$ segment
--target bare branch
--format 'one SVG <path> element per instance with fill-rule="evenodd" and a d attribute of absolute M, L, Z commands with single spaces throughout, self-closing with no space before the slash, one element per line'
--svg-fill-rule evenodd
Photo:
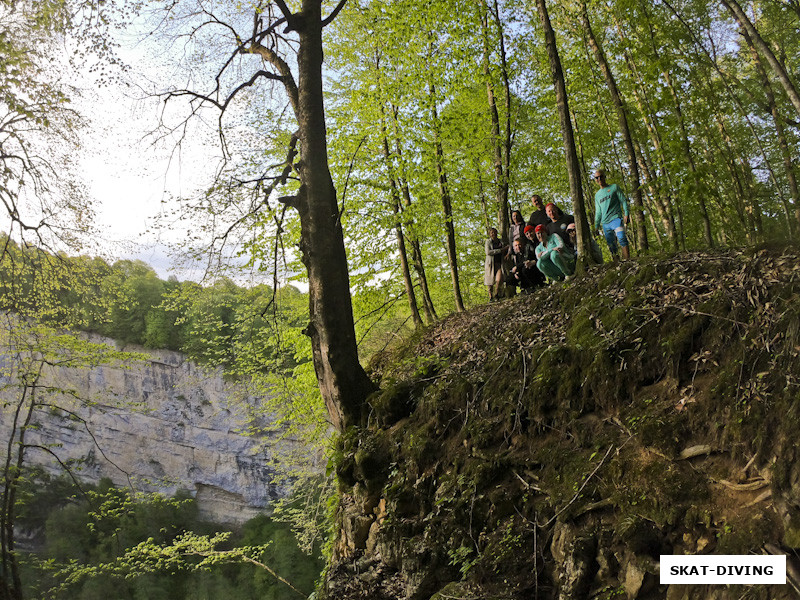
<path fill-rule="evenodd" d="M 91 437 L 93 444 L 97 449 L 105 460 L 122 473 L 124 474 L 132 491 L 134 490 L 130 473 L 125 470 L 118 465 L 107 456 L 98 441 L 94 434 L 89 427 L 88 421 L 74 412 L 57 405 L 46 403 L 39 403 L 39 407 L 48 407 L 66 413 L 76 420 L 83 424 L 84 428 L 89 436 Z"/>
<path fill-rule="evenodd" d="M 289 66 L 275 51 L 259 43 L 254 42 L 250 47 L 242 50 L 243 53 L 249 53 L 256 54 L 260 56 L 275 67 L 282 77 L 281 81 L 283 83 L 290 100 L 295 115 L 299 115 L 299 95 L 296 82 Z"/>
<path fill-rule="evenodd" d="M 338 4 L 330 15 L 322 21 L 322 27 L 324 28 L 333 21 L 346 4 L 347 0 L 340 0 L 339 4 Z"/>
<path fill-rule="evenodd" d="M 278 7 L 283 15 L 288 27 L 283 32 L 288 32 L 293 30 L 296 31 L 301 27 L 301 19 L 300 15 L 292 13 L 286 4 L 284 0 L 275 0 L 275 3 Z"/>

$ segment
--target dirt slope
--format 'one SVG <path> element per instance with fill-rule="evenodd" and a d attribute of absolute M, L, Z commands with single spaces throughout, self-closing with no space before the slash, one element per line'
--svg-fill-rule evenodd
<path fill-rule="evenodd" d="M 372 398 L 361 427 L 350 430 L 342 439 L 336 467 L 340 478 L 339 534 L 324 594 L 338 600 L 396 598 L 432 599 L 601 598 L 797 598 L 793 585 L 767 587 L 659 586 L 659 555 L 673 553 L 786 553 L 795 580 L 800 560 L 800 248 L 780 247 L 709 253 L 692 253 L 597 268 L 582 280 L 552 286 L 534 296 L 521 297 L 450 317 L 373 366 L 383 391 Z"/>

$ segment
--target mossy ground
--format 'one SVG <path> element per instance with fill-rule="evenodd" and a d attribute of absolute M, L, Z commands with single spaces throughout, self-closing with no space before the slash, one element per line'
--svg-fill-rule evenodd
<path fill-rule="evenodd" d="M 417 569 L 414 557 L 426 555 L 427 575 L 415 583 L 415 597 L 426 598 L 452 581 L 484 598 L 553 597 L 562 588 L 554 533 L 559 522 L 590 536 L 596 557 L 590 560 L 586 597 L 611 597 L 622 588 L 624 564 L 643 563 L 651 572 L 659 554 L 677 552 L 759 553 L 766 542 L 787 549 L 796 548 L 800 519 L 800 454 L 795 443 L 800 422 L 800 251 L 791 247 L 652 258 L 596 269 L 580 280 L 447 318 L 379 365 L 383 391 L 372 398 L 361 427 L 343 438 L 339 471 L 342 491 L 370 507 L 385 501 L 386 509 L 370 552 L 399 575 Z M 682 459 L 681 451 L 698 446 L 708 447 L 699 456 Z M 339 560 L 365 554 L 365 547 L 340 551 Z M 665 597 L 666 591 L 655 585 L 638 597 Z"/>

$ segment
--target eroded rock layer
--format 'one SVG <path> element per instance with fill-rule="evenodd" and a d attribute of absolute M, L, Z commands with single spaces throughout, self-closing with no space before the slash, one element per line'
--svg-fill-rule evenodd
<path fill-rule="evenodd" d="M 95 483 L 105 476 L 118 485 L 131 485 L 140 491 L 159 491 L 170 495 L 182 488 L 196 496 L 202 516 L 221 522 L 242 522 L 269 508 L 271 502 L 289 493 L 286 484 L 278 481 L 274 466 L 290 442 L 280 440 L 269 416 L 258 411 L 259 401 L 241 387 L 224 381 L 220 373 L 210 373 L 189 362 L 178 352 L 147 350 L 145 360 L 83 369 L 45 368 L 39 385 L 69 392 L 54 394 L 49 401 L 74 413 L 44 406 L 35 411 L 25 442 L 32 445 L 25 456 L 27 464 L 42 464 L 53 473 L 63 472 L 55 457 L 70 468 L 81 479 Z M 8 439 L 19 389 L 9 381 L 3 396 L 10 403 L 0 414 L 0 437 Z M 111 340 L 92 339 L 112 345 Z"/>

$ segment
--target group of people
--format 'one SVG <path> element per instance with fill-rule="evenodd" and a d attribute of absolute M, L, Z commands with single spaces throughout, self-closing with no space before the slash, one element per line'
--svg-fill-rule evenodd
<path fill-rule="evenodd" d="M 565 213 L 553 203 L 545 205 L 539 195 L 533 195 L 531 199 L 534 209 L 527 222 L 519 210 L 512 211 L 508 245 L 500 240 L 498 230 L 491 227 L 484 247 L 486 252 L 484 283 L 488 288 L 491 301 L 499 300 L 504 285 L 514 290 L 519 287 L 522 293 L 529 293 L 551 281 L 562 281 L 573 276 L 578 255 L 577 232 L 574 216 Z M 629 257 L 629 245 L 625 230 L 630 217 L 628 202 L 626 197 L 616 184 L 607 184 L 604 170 L 599 169 L 594 172 L 593 178 L 599 189 L 595 195 L 595 217 L 594 228 L 605 237 L 612 256 L 616 261 L 619 252 L 626 261 Z M 592 259 L 597 263 L 603 263 L 602 251 L 592 236 L 589 243 Z"/>

